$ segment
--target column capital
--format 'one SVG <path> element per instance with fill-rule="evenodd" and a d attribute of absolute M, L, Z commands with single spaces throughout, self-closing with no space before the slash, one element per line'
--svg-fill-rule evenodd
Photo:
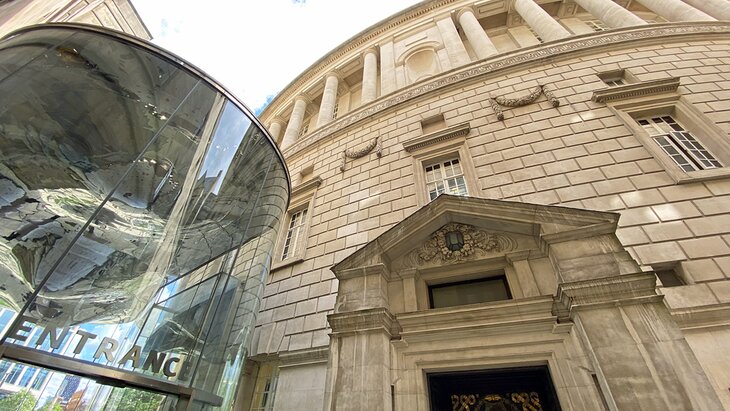
<path fill-rule="evenodd" d="M 326 80 L 327 78 L 331 77 L 335 77 L 338 81 L 342 81 L 343 80 L 343 76 L 342 75 L 339 71 L 335 69 L 336 70 L 331 70 L 326 73 L 323 78 Z"/>
<path fill-rule="evenodd" d="M 457 21 L 458 20 L 459 20 L 463 14 L 468 13 L 470 13 L 476 17 L 476 14 L 472 6 L 466 6 L 464 7 L 463 7 L 457 11 L 455 16 Z"/>
<path fill-rule="evenodd" d="M 302 93 L 293 98 L 292 100 L 292 104 L 295 104 L 297 100 L 300 100 L 304 101 L 307 105 L 311 104 L 313 101 L 313 100 L 308 94 Z"/>

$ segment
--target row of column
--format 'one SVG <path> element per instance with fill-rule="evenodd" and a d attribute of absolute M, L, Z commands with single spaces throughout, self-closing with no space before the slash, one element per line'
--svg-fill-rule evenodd
<path fill-rule="evenodd" d="M 724 0 L 635 0 L 656 14 L 670 21 L 691 21 L 730 20 L 730 1 Z M 537 34 L 546 41 L 558 40 L 572 34 L 533 0 L 514 0 L 514 9 Z M 647 24 L 644 20 L 611 0 L 574 0 L 577 4 L 611 28 L 615 28 Z M 456 18 L 478 58 L 483 59 L 498 53 L 497 49 L 482 27 L 471 8 L 465 8 L 456 13 Z M 450 61 L 456 67 L 468 64 L 471 60 L 449 13 L 435 21 Z M 369 48 L 363 54 L 362 104 L 369 103 L 377 98 L 378 52 L 377 48 Z M 337 97 L 337 92 L 340 79 L 337 73 L 331 72 L 325 76 L 325 83 L 316 126 L 320 127 L 332 121 Z M 307 105 L 311 102 L 307 96 L 297 96 L 281 144 L 282 150 L 294 143 L 301 132 Z M 393 43 L 388 43 L 380 46 L 381 66 L 381 96 L 397 90 Z M 280 119 L 273 119 L 269 126 L 269 130 L 275 140 L 279 138 L 284 122 Z"/>

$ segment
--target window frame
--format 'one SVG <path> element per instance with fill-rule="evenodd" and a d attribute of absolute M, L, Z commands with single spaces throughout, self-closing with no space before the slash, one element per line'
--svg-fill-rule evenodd
<path fill-rule="evenodd" d="M 290 206 L 287 211 L 286 218 L 282 220 L 279 232 L 271 272 L 281 268 L 304 261 L 314 208 L 317 189 L 321 184 L 322 180 L 319 176 L 315 176 L 299 184 L 292 190 Z M 306 216 L 302 223 L 298 234 L 299 238 L 294 247 L 287 254 L 286 258 L 284 258 L 284 251 L 292 219 L 296 214 L 301 212 L 306 209 Z M 272 274 L 269 279 L 273 278 Z"/>
<path fill-rule="evenodd" d="M 501 301 L 507 301 L 513 299 L 512 293 L 510 289 L 509 282 L 505 273 L 500 273 L 502 274 L 490 275 L 483 277 L 452 282 L 447 282 L 435 284 L 427 284 L 428 289 L 429 305 L 429 309 L 450 308 L 461 307 L 465 305 L 476 304 L 482 304 Z M 456 286 L 478 283 L 481 282 L 493 281 L 496 280 L 501 280 L 507 295 L 506 299 L 483 301 L 475 303 L 467 303 L 448 306 L 436 307 L 434 305 L 434 301 L 433 290 L 435 289 Z"/>
<path fill-rule="evenodd" d="M 439 195 L 444 193 L 453 195 L 468 196 L 469 192 L 461 160 L 457 156 L 455 157 L 426 163 L 424 161 L 424 171 L 427 195 L 429 202 L 434 200 Z M 463 194 L 451 192 L 452 188 L 449 180 L 457 180 L 461 176 L 461 181 L 464 187 L 464 192 Z M 447 176 L 447 171 L 449 168 L 453 169 L 455 161 L 458 165 L 460 173 Z M 429 175 L 430 172 L 436 169 L 438 167 L 440 175 L 438 179 L 430 180 Z M 437 185 L 435 191 L 437 194 L 435 197 L 431 198 L 432 191 L 429 186 L 433 184 Z M 438 183 L 441 183 L 443 190 L 439 194 Z M 457 181 L 455 188 L 458 188 L 460 184 Z M 432 170 L 428 171 L 430 167 Z"/>
<path fill-rule="evenodd" d="M 642 144 L 677 184 L 724 178 L 730 176 L 730 137 L 703 113 L 687 102 L 677 92 L 671 92 L 646 97 L 624 99 L 608 102 L 608 106 L 617 114 L 622 121 L 633 133 Z M 691 171 L 685 171 L 661 148 L 637 120 L 646 117 L 659 117 L 669 115 L 680 124 L 721 163 L 724 167 Z"/>
<path fill-rule="evenodd" d="M 407 141 L 403 143 L 405 150 L 412 155 L 413 163 L 413 175 L 418 206 L 424 206 L 431 202 L 427 186 L 426 167 L 433 164 L 447 160 L 458 159 L 464 177 L 467 195 L 471 197 L 479 197 L 481 191 L 478 184 L 473 163 L 466 142 L 466 136 L 471 131 L 468 122 L 453 126 L 447 127 Z"/>

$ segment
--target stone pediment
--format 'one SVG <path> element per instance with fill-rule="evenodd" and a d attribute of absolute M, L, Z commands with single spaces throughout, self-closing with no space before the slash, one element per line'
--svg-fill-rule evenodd
<path fill-rule="evenodd" d="M 363 247 L 333 266 L 332 270 L 339 277 L 348 277 L 366 271 L 382 271 L 389 277 L 390 272 L 411 268 L 420 269 L 480 260 L 492 257 L 503 257 L 512 254 L 545 249 L 546 244 L 571 240 L 615 232 L 619 214 L 562 207 L 448 195 L 441 195 Z M 459 250 L 449 250 L 445 243 L 445 234 L 451 231 L 459 231 L 464 239 L 464 246 Z"/>

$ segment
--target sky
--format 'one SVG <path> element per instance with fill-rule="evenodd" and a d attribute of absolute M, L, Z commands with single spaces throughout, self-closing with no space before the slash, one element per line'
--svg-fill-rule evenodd
<path fill-rule="evenodd" d="M 154 43 L 175 53 L 202 69 L 231 91 L 257 114 L 270 100 L 296 77 L 325 54 L 364 29 L 418 2 L 414 0 L 373 0 L 365 1 L 343 0 L 133 0 L 134 5 L 152 34 Z"/>

